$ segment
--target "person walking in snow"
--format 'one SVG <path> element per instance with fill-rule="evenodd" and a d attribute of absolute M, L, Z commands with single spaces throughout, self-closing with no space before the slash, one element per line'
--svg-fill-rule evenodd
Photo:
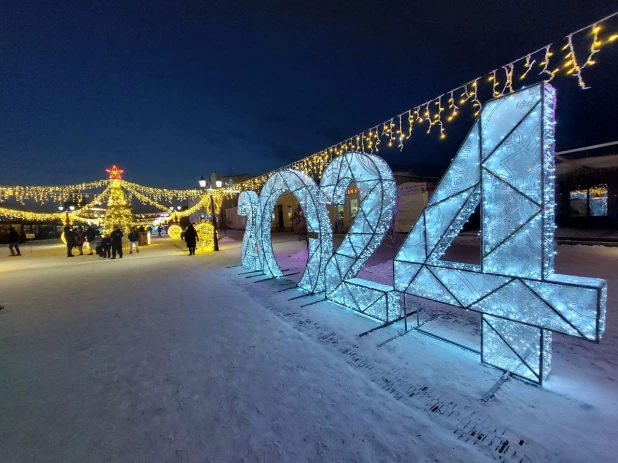
<path fill-rule="evenodd" d="M 199 238 L 198 237 L 197 232 L 192 224 L 190 224 L 184 233 L 184 239 L 189 250 L 189 256 L 195 255 L 196 244 Z"/>
<path fill-rule="evenodd" d="M 134 253 L 133 252 L 134 247 L 136 251 L 136 253 L 139 253 L 139 249 L 138 245 L 139 241 L 139 235 L 136 229 L 132 228 L 128 236 L 130 243 L 130 254 Z"/>
<path fill-rule="evenodd" d="M 15 228 L 11 226 L 9 230 L 9 248 L 11 253 L 10 256 L 21 256 L 21 253 L 19 247 L 19 235 L 15 229 Z"/>
<path fill-rule="evenodd" d="M 81 226 L 79 226 L 76 233 L 75 234 L 75 245 L 79 251 L 79 255 L 83 255 L 83 245 L 86 241 L 86 236 Z"/>
<path fill-rule="evenodd" d="M 70 225 L 67 224 L 64 228 L 64 233 L 65 239 L 67 246 L 67 257 L 74 257 L 73 253 L 72 255 L 72 250 L 75 245 L 75 233 Z"/>
<path fill-rule="evenodd" d="M 94 228 L 90 225 L 88 225 L 88 226 L 85 233 L 86 234 L 86 238 L 88 245 L 90 251 L 88 255 L 93 255 L 93 251 L 95 244 L 94 244 L 96 237 L 97 233 Z"/>
<path fill-rule="evenodd" d="M 112 249 L 112 259 L 115 259 L 118 252 L 119 258 L 123 258 L 122 245 L 122 238 L 124 234 L 118 225 L 117 225 L 110 235 L 111 239 Z"/>
<path fill-rule="evenodd" d="M 108 236 L 104 236 L 101 241 L 101 243 L 97 248 L 97 253 L 100 257 L 105 258 L 111 258 L 111 250 L 112 242 L 110 237 Z"/>

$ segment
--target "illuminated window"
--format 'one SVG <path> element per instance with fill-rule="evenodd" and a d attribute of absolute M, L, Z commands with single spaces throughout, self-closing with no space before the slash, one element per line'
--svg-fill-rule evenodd
<path fill-rule="evenodd" d="M 600 216 L 607 216 L 607 204 L 608 190 L 606 184 L 601 184 L 585 189 L 581 189 L 570 191 L 570 201 L 571 217 L 577 217 Z"/>
<path fill-rule="evenodd" d="M 288 220 L 291 220 L 292 216 L 292 207 L 293 206 L 289 205 L 287 207 L 287 216 Z"/>

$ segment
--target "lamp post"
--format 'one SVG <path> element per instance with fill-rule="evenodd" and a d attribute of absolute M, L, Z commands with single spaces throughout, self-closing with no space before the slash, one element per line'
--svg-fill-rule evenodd
<path fill-rule="evenodd" d="M 216 220 L 214 200 L 212 193 L 210 197 L 211 214 L 213 227 L 214 237 L 214 251 L 219 251 L 217 229 L 217 225 Z M 198 182 L 201 190 L 204 192 L 206 191 L 206 181 L 203 176 L 202 176 Z M 219 188 L 219 179 L 216 183 Z M 209 212 L 205 208 L 205 212 Z"/>

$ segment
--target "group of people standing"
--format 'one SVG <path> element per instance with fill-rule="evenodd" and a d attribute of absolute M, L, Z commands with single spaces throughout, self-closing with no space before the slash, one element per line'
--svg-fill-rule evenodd
<path fill-rule="evenodd" d="M 78 226 L 75 230 L 72 226 L 68 225 L 64 229 L 64 235 L 67 247 L 67 257 L 74 257 L 73 248 L 77 248 L 79 255 L 84 255 L 83 250 L 83 246 L 86 242 L 90 251 L 88 255 L 93 255 L 94 249 L 99 257 L 116 259 L 117 254 L 119 258 L 123 258 L 122 240 L 124 233 L 118 225 L 114 226 L 113 231 L 107 236 L 102 236 L 99 231 L 90 225 L 84 230 L 82 226 Z M 136 228 L 132 228 L 128 236 L 130 243 L 130 254 L 132 254 L 134 249 L 139 254 L 139 233 Z"/>

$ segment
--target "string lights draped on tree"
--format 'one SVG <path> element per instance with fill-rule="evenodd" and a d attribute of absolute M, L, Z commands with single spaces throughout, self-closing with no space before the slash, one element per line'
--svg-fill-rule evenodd
<path fill-rule="evenodd" d="M 118 226 L 127 236 L 133 223 L 133 216 L 129 202 L 121 186 L 121 182 L 117 176 L 111 183 L 105 218 L 103 233 L 108 237 L 114 229 Z"/>
<path fill-rule="evenodd" d="M 12 200 L 24 205 L 26 201 L 32 201 L 42 204 L 52 202 L 61 203 L 71 198 L 76 202 L 81 202 L 92 195 L 95 199 L 90 204 L 96 202 L 97 196 L 89 191 L 101 188 L 109 189 L 114 181 L 118 181 L 122 188 L 129 190 L 134 196 L 141 194 L 140 198 L 148 198 L 151 204 L 165 210 L 169 207 L 158 203 L 162 201 L 171 203 L 188 201 L 201 195 L 200 191 L 194 188 L 185 190 L 150 187 L 126 181 L 122 178 L 123 170 L 114 165 L 111 169 L 105 169 L 109 174 L 109 178 L 91 182 L 67 185 L 51 186 L 0 186 L 0 202 Z"/>
<path fill-rule="evenodd" d="M 160 218 L 163 212 L 167 214 L 172 222 L 206 209 L 210 210 L 211 198 L 215 206 L 215 213 L 220 213 L 224 197 L 234 197 L 238 192 L 228 189 L 209 190 L 205 192 L 195 188 L 185 190 L 157 188 L 140 185 L 122 179 L 123 170 L 114 165 L 111 169 L 106 169 L 110 178 L 93 182 L 79 184 L 58 186 L 0 186 L 0 201 L 12 200 L 22 204 L 29 200 L 43 204 L 51 202 L 62 203 L 69 201 L 77 206 L 74 210 L 50 213 L 29 211 L 7 208 L 0 208 L 0 218 L 44 222 L 59 220 L 72 222 L 76 220 L 85 221 L 104 218 L 105 229 L 108 233 L 114 225 L 119 225 L 127 233 L 131 225 L 146 225 L 152 223 L 155 218 Z M 161 212 L 133 216 L 130 207 L 133 197 L 143 204 L 152 206 Z M 182 210 L 171 210 L 170 205 L 162 204 L 161 200 L 169 203 L 196 200 L 198 201 L 192 206 Z M 97 214 L 98 208 L 103 208 L 107 201 L 106 214 Z M 100 193 L 84 193 L 86 191 L 104 187 Z M 79 207 L 90 195 L 94 197 L 89 203 Z"/>
<path fill-rule="evenodd" d="M 415 129 L 423 129 L 426 134 L 436 134 L 442 139 L 446 137 L 445 124 L 457 118 L 465 107 L 469 107 L 476 118 L 483 107 L 483 101 L 510 94 L 526 86 L 544 81 L 550 82 L 560 75 L 574 78 L 581 89 L 589 89 L 583 72 L 598 63 L 598 55 L 605 46 L 618 41 L 618 25 L 615 20 L 617 12 L 592 24 L 571 33 L 559 41 L 544 46 L 486 74 L 475 78 L 445 93 L 394 116 L 345 140 L 291 164 L 232 186 L 237 190 L 259 190 L 274 173 L 290 169 L 301 171 L 308 175 L 320 178 L 325 168 L 334 158 L 350 152 L 378 153 L 381 149 L 397 147 L 401 151 Z"/>

